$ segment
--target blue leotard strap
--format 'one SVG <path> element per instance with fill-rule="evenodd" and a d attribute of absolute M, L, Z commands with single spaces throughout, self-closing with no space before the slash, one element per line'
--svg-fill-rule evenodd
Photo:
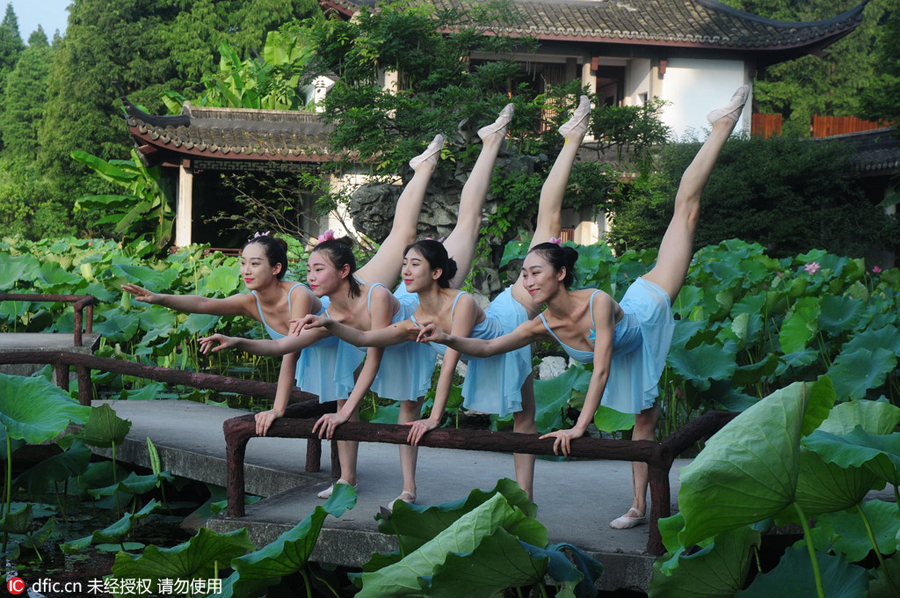
<path fill-rule="evenodd" d="M 373 291 L 376 287 L 381 287 L 386 288 L 383 284 L 375 282 L 370 287 L 367 296 L 367 311 L 370 311 L 371 296 Z"/>
<path fill-rule="evenodd" d="M 251 291 L 256 301 L 258 311 L 260 318 L 260 320 L 270 337 L 277 338 L 273 335 L 273 331 L 280 338 L 284 336 L 273 329 L 267 323 L 256 291 Z M 297 282 L 288 290 L 288 309 L 290 315 L 291 305 L 291 294 L 296 287 L 305 286 L 303 283 Z"/>
<path fill-rule="evenodd" d="M 577 361 L 584 363 L 590 362 L 593 357 L 593 351 L 586 351 L 573 348 L 563 343 L 547 323 L 543 313 L 542 312 L 539 316 L 546 329 L 571 357 Z M 589 307 L 591 315 L 591 321 L 592 325 L 589 337 L 594 340 L 596 328 L 593 315 L 593 300 L 595 295 L 601 291 L 595 289 L 590 298 Z"/>

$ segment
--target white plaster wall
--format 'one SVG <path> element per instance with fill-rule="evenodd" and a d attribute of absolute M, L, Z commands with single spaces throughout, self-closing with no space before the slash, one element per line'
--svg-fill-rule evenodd
<path fill-rule="evenodd" d="M 639 94 L 646 94 L 649 100 L 652 96 L 650 91 L 651 59 L 636 58 L 629 60 L 626 70 L 624 106 L 638 106 L 642 104 Z"/>
<path fill-rule="evenodd" d="M 669 60 L 662 82 L 660 97 L 670 103 L 663 108 L 662 121 L 671 128 L 674 136 L 679 139 L 688 134 L 696 134 L 700 139 L 704 137 L 703 130 L 709 128 L 706 118 L 707 113 L 727 103 L 736 89 L 749 81 L 746 77 L 746 67 L 742 61 L 676 58 Z M 736 132 L 750 129 L 751 111 L 746 107 Z"/>

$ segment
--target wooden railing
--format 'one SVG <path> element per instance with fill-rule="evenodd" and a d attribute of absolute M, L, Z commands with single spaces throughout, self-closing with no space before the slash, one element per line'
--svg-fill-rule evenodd
<path fill-rule="evenodd" d="M 81 347 L 83 336 L 82 327 L 87 334 L 92 334 L 93 306 L 96 302 L 96 297 L 89 295 L 62 295 L 40 294 L 26 294 L 8 293 L 2 292 L 0 296 L 0 301 L 60 302 L 73 303 L 74 313 L 74 346 Z"/>
<path fill-rule="evenodd" d="M 583 437 L 572 442 L 570 457 L 643 462 L 648 464 L 651 507 L 647 552 L 662 555 L 664 549 L 657 521 L 671 514 L 670 470 L 675 458 L 698 441 L 712 436 L 737 414 L 728 412 L 709 412 L 689 423 L 661 442 L 615 440 Z M 115 359 L 59 351 L 55 352 L 23 352 L 0 354 L 0 363 L 47 363 L 72 365 L 186 386 L 231 392 L 273 399 L 278 385 L 274 384 L 144 365 Z M 419 444 L 428 447 L 542 455 L 553 455 L 553 439 L 540 440 L 539 435 L 454 429 L 436 429 L 425 435 Z M 273 422 L 267 433 L 268 437 L 307 438 L 306 472 L 319 472 L 321 465 L 321 441 L 311 429 L 319 416 L 334 410 L 333 404 L 320 404 L 314 396 L 293 387 L 291 398 L 301 401 L 288 406 L 284 417 Z M 223 425 L 226 445 L 228 517 L 244 516 L 244 459 L 247 443 L 257 436 L 254 413 L 226 420 Z M 353 422 L 346 422 L 335 429 L 333 439 L 398 444 L 406 444 L 409 431 L 407 426 Z M 332 442 L 332 477 L 336 477 L 339 470 L 335 448 L 337 443 Z"/>

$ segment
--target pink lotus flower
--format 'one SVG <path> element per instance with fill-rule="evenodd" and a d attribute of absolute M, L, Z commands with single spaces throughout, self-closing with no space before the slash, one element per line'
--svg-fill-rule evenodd
<path fill-rule="evenodd" d="M 805 265 L 804 269 L 807 273 L 811 275 L 815 275 L 821 268 L 820 264 L 814 261 Z"/>
<path fill-rule="evenodd" d="M 878 274 L 882 272 L 882 268 L 878 267 L 880 266 L 875 265 L 874 267 L 873 265 L 872 272 L 874 274 Z"/>

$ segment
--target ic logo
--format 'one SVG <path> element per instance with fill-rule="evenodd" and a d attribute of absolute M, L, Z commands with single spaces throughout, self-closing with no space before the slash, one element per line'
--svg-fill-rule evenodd
<path fill-rule="evenodd" d="M 17 577 L 11 577 L 7 582 L 7 587 L 9 592 L 14 595 L 19 595 L 25 591 L 25 582 L 21 578 Z"/>

